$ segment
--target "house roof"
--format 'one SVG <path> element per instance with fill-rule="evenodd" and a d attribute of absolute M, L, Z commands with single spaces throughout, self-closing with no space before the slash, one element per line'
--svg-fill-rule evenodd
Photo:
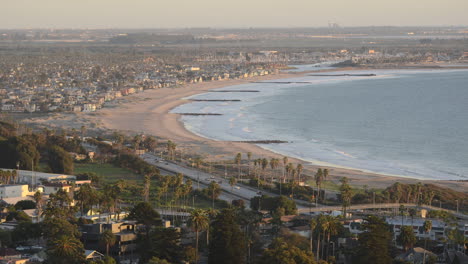
<path fill-rule="evenodd" d="M 90 259 L 101 258 L 105 256 L 101 253 L 95 250 L 86 250 L 85 248 L 85 255 L 86 259 Z"/>

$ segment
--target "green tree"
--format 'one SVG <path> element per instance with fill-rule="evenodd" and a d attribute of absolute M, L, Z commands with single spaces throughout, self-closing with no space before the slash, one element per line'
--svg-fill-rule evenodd
<path fill-rule="evenodd" d="M 319 201 L 320 195 L 321 183 L 322 185 L 323 179 L 323 173 L 321 168 L 319 168 L 314 176 L 314 178 L 316 183 L 317 189 L 316 201 Z"/>
<path fill-rule="evenodd" d="M 195 245 L 196 253 L 195 259 L 198 260 L 199 244 L 199 232 L 205 230 L 209 229 L 209 219 L 207 214 L 205 210 L 199 209 L 197 209 L 193 211 L 192 212 L 189 219 L 188 225 L 195 231 L 196 235 L 196 247 Z"/>
<path fill-rule="evenodd" d="M 134 206 L 130 212 L 128 218 L 132 220 L 136 220 L 138 224 L 141 224 L 145 226 L 145 232 L 148 237 L 150 231 L 152 227 L 157 226 L 161 226 L 162 224 L 161 218 L 159 213 L 155 210 L 153 208 L 149 203 L 145 202 L 141 202 Z"/>
<path fill-rule="evenodd" d="M 83 245 L 76 237 L 72 236 L 63 235 L 58 238 L 51 241 L 50 246 L 47 251 L 47 255 L 48 257 L 47 262 L 53 264 L 79 264 L 84 263 L 85 259 L 84 253 L 84 249 Z"/>
<path fill-rule="evenodd" d="M 389 252 L 390 244 L 392 240 L 392 236 L 387 225 L 384 220 L 378 217 L 374 216 L 368 216 L 365 220 L 361 227 L 362 227 L 363 232 L 358 235 L 358 239 L 359 245 L 356 251 L 356 255 L 354 256 L 353 263 L 371 263 L 388 264 L 392 263 L 392 259 Z"/>
<path fill-rule="evenodd" d="M 241 153 L 237 153 L 237 155 L 235 157 L 234 162 L 237 164 L 238 168 L 238 179 L 242 178 L 241 177 L 241 169 L 240 171 L 242 159 L 242 155 Z"/>
<path fill-rule="evenodd" d="M 184 254 L 183 249 L 180 245 L 180 232 L 173 228 L 167 228 L 159 227 L 152 230 L 149 235 L 148 240 L 144 237 L 140 237 L 138 242 L 138 246 L 141 258 L 140 259 L 140 263 L 146 263 L 155 256 L 161 260 L 165 260 L 171 263 L 179 263 L 184 258 Z"/>
<path fill-rule="evenodd" d="M 237 181 L 235 177 L 231 177 L 229 180 L 229 183 L 231 187 L 231 191 L 233 191 L 233 188 L 237 182 Z"/>
<path fill-rule="evenodd" d="M 343 214 L 346 219 L 347 212 L 347 208 L 351 205 L 351 201 L 353 194 L 351 188 L 348 183 L 348 179 L 345 177 L 344 177 L 340 180 L 341 182 L 340 191 L 341 199 L 343 210 Z"/>
<path fill-rule="evenodd" d="M 212 199 L 212 207 L 214 210 L 214 203 L 215 199 L 217 199 L 221 193 L 221 187 L 216 182 L 212 181 L 203 191 L 204 194 L 211 199 Z"/>
<path fill-rule="evenodd" d="M 208 264 L 215 264 L 220 263 L 229 264 L 233 264 L 244 263 L 245 259 L 246 241 L 244 235 L 236 221 L 236 215 L 234 209 L 223 209 L 216 217 L 212 224 L 211 240 L 209 253 Z"/>
<path fill-rule="evenodd" d="M 432 229 L 432 221 L 430 220 L 425 220 L 423 226 L 424 232 L 426 233 L 424 249 L 425 249 L 423 257 L 423 264 L 425 263 L 426 258 L 427 242 L 429 234 Z"/>
<path fill-rule="evenodd" d="M 48 164 L 52 172 L 56 173 L 73 174 L 73 160 L 71 156 L 62 148 L 58 146 L 53 146 L 49 148 L 48 153 Z"/>
<path fill-rule="evenodd" d="M 166 261 L 168 260 L 157 258 L 159 257 L 153 257 L 146 263 L 149 264 L 170 264 L 170 262 Z"/>
<path fill-rule="evenodd" d="M 261 264 L 315 264 L 314 257 L 311 251 L 301 250 L 301 249 L 284 241 L 280 238 L 276 238 L 272 243 L 263 253 L 258 263 Z"/>
<path fill-rule="evenodd" d="M 109 248 L 115 244 L 116 242 L 116 237 L 112 231 L 113 230 L 108 229 L 103 231 L 100 236 L 100 242 L 105 245 L 106 249 L 106 255 L 109 255 Z"/>
<path fill-rule="evenodd" d="M 250 176 L 251 173 L 250 172 L 251 166 L 252 152 L 247 152 L 248 164 L 248 175 Z"/>
<path fill-rule="evenodd" d="M 416 241 L 416 238 L 414 234 L 413 229 L 411 226 L 402 226 L 400 229 L 400 233 L 397 237 L 397 242 L 404 247 L 405 252 L 406 251 L 413 247 Z"/>

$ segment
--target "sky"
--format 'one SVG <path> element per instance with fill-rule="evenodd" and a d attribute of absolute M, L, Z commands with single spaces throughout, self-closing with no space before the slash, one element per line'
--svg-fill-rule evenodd
<path fill-rule="evenodd" d="M 330 21 L 346 27 L 363 26 L 468 26 L 468 0 L 0 0 L 0 28 L 7 29 L 34 28 L 179 28 L 202 27 L 222 28 L 237 27 L 325 27 Z"/>

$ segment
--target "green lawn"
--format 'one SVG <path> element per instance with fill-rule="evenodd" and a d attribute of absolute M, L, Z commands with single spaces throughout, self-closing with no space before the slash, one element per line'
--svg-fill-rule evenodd
<path fill-rule="evenodd" d="M 140 175 L 133 172 L 129 170 L 117 167 L 111 164 L 107 164 L 85 163 L 86 164 L 79 163 L 75 163 L 74 174 L 78 174 L 86 172 L 93 172 L 102 177 L 103 182 L 108 183 L 112 183 L 122 179 L 126 180 L 130 182 L 139 183 L 143 183 L 143 177 Z"/>

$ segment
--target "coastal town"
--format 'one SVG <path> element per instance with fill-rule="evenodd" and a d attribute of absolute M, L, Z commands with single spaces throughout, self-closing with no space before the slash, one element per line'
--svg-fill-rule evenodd
<path fill-rule="evenodd" d="M 353 78 L 372 79 L 381 70 L 453 71 L 461 75 L 468 70 L 467 27 L 344 27 L 331 23 L 325 28 L 159 29 L 49 29 L 0 30 L 0 263 L 91 264 L 169 264 L 173 263 L 280 264 L 416 264 L 445 264 L 468 263 L 468 181 L 463 173 L 451 174 L 452 178 L 414 177 L 380 173 L 370 171 L 287 155 L 268 147 L 291 143 L 278 128 L 274 133 L 277 138 L 218 140 L 198 135 L 181 117 L 199 119 L 224 116 L 216 112 L 170 112 L 185 103 L 201 103 L 227 105 L 257 99 L 222 97 L 218 94 L 262 93 L 269 89 L 232 89 L 236 85 L 309 85 L 307 78 Z M 235 112 L 223 125 L 234 131 L 233 121 L 244 114 Z M 284 108 L 275 110 L 276 115 L 292 106 L 276 96 L 267 100 L 283 102 Z M 190 97 L 218 89 L 212 97 Z M 341 159 L 354 156 L 340 150 L 335 150 Z M 294 98 L 293 104 L 309 104 L 302 98 Z M 324 120 L 309 125 L 321 126 L 334 120 Z M 242 132 L 253 134 L 249 127 L 241 127 Z M 297 115 L 286 118 L 308 121 Z M 209 125 L 200 130 L 217 130 Z M 396 96 L 389 96 L 389 102 L 394 103 Z M 292 153 L 300 153 L 296 145 Z M 345 97 L 339 93 L 332 98 Z"/>
<path fill-rule="evenodd" d="M 43 113 L 52 112 L 93 112 L 103 107 L 105 103 L 146 90 L 168 87 L 179 87 L 185 84 L 245 78 L 275 74 L 288 69 L 289 65 L 302 64 L 317 64 L 331 62 L 337 66 L 386 67 L 394 67 L 409 66 L 424 63 L 435 66 L 446 63 L 454 64 L 467 62 L 468 58 L 468 51 L 461 49 L 433 50 L 433 43 L 427 39 L 418 39 L 412 48 L 390 48 L 386 46 L 381 47 L 370 41 L 365 46 L 349 48 L 337 47 L 300 50 L 291 49 L 287 50 L 255 49 L 250 47 L 227 50 L 223 48 L 209 48 L 197 49 L 191 46 L 185 54 L 162 51 L 167 49 L 159 48 L 158 52 L 162 55 L 152 55 L 154 43 L 171 43 L 178 40 L 177 35 L 157 35 L 125 34 L 90 32 L 49 33 L 45 32 L 10 32 L 6 31 L 1 34 L 0 45 L 6 45 L 5 50 L 11 53 L 3 54 L 0 69 L 0 112 L 32 113 L 37 112 Z M 114 43 L 122 38 L 132 43 L 133 54 L 128 54 L 125 48 L 126 42 L 112 49 L 123 52 L 118 55 L 107 55 L 104 47 L 96 47 L 97 53 L 72 54 L 62 55 L 46 51 L 37 52 L 26 46 L 25 50 L 31 49 L 33 56 L 21 55 L 22 51 L 16 51 L 7 45 L 15 40 L 19 40 L 23 43 L 36 43 L 33 41 L 63 41 L 57 49 L 65 48 L 69 38 L 84 38 L 80 41 L 86 43 L 92 39 L 100 39 L 106 43 Z M 135 46 L 133 42 L 145 40 L 142 45 Z M 179 41 L 187 41 L 182 34 Z M 189 36 L 190 41 L 198 38 L 195 36 Z M 239 34 L 238 39 L 249 35 Z"/>

